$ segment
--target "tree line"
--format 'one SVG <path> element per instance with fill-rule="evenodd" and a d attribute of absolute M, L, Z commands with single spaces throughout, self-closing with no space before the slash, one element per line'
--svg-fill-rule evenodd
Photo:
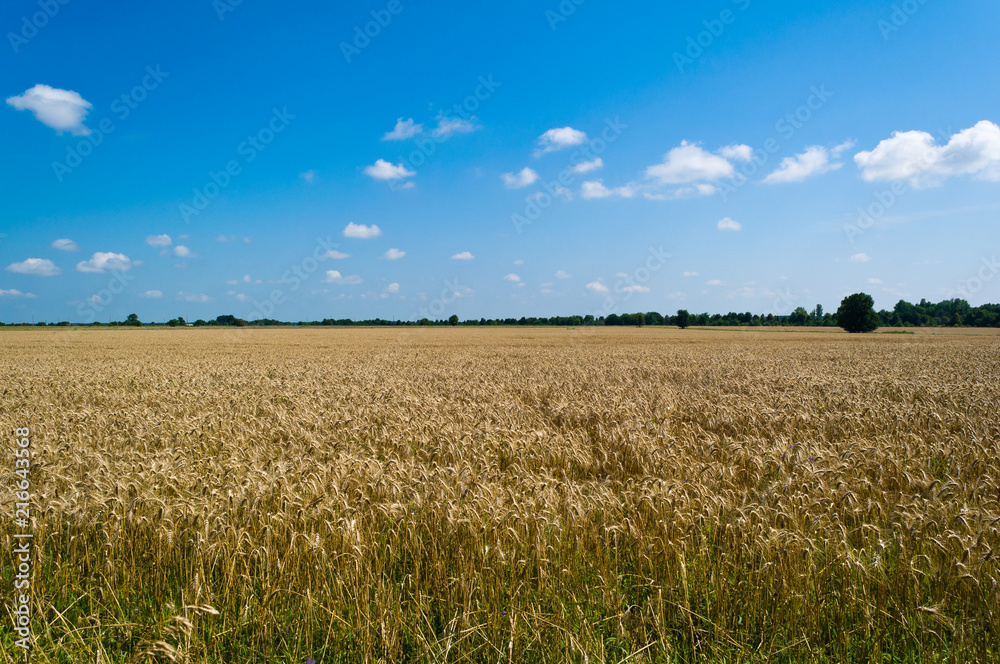
<path fill-rule="evenodd" d="M 853 303 L 864 308 L 862 327 L 930 327 L 934 326 L 971 327 L 1000 327 L 1000 304 L 986 304 L 976 307 L 961 299 L 950 299 L 935 303 L 922 299 L 916 305 L 901 299 L 892 310 L 874 311 L 871 296 L 861 293 L 845 298 L 837 312 L 827 312 L 819 304 L 811 312 L 800 306 L 787 315 L 730 312 L 726 314 L 692 313 L 682 309 L 675 314 L 662 314 L 658 312 L 610 313 L 605 316 L 583 315 L 540 317 L 460 319 L 456 314 L 446 319 L 433 320 L 426 318 L 415 321 L 390 320 L 381 318 L 358 320 L 347 318 L 326 318 L 321 320 L 292 322 L 269 319 L 246 320 L 232 315 L 222 315 L 212 320 L 199 319 L 190 323 L 180 316 L 163 324 L 169 327 L 262 326 L 561 326 L 655 326 L 665 325 L 681 327 L 794 326 L 844 327 L 844 306 L 852 297 L 865 296 Z M 95 322 L 89 326 L 126 326 L 161 325 L 157 323 L 143 323 L 136 314 L 131 314 L 125 321 Z M 69 326 L 68 320 L 57 323 L 39 322 L 35 326 Z"/>

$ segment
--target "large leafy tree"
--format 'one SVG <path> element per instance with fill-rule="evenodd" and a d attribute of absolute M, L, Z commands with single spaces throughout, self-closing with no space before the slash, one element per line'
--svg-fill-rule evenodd
<path fill-rule="evenodd" d="M 684 309 L 682 309 L 677 312 L 676 321 L 677 326 L 681 329 L 685 329 L 689 324 L 690 319 L 690 315 L 688 311 Z"/>
<path fill-rule="evenodd" d="M 874 308 L 874 300 L 870 295 L 863 293 L 856 293 L 843 299 L 837 313 L 837 324 L 849 333 L 863 333 L 875 331 L 880 326 L 880 319 Z"/>

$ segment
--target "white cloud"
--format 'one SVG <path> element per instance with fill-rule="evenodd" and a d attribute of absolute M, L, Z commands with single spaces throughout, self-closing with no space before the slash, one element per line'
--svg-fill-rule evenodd
<path fill-rule="evenodd" d="M 440 114 L 438 117 L 438 125 L 432 132 L 435 138 L 444 140 L 454 134 L 460 134 L 475 132 L 476 126 L 472 121 L 460 118 L 449 118 Z"/>
<path fill-rule="evenodd" d="M 718 220 L 717 226 L 720 231 L 729 231 L 736 232 L 742 230 L 742 225 L 738 222 L 728 217 Z"/>
<path fill-rule="evenodd" d="M 985 120 L 950 137 L 946 145 L 938 145 L 931 134 L 921 131 L 894 132 L 891 137 L 880 142 L 874 150 L 858 152 L 853 159 L 862 172 L 862 178 L 867 181 L 882 181 L 909 180 L 914 187 L 937 185 L 949 177 L 964 175 L 972 175 L 985 180 L 1000 181 L 1000 126 Z"/>
<path fill-rule="evenodd" d="M 69 131 L 74 135 L 81 136 L 89 135 L 90 130 L 82 124 L 92 104 L 83 99 L 77 92 L 55 88 L 40 83 L 20 94 L 6 99 L 7 104 L 18 110 L 30 110 L 40 122 L 60 132 Z"/>
<path fill-rule="evenodd" d="M 405 140 L 411 138 L 423 130 L 422 124 L 415 124 L 412 118 L 405 120 L 399 117 L 393 130 L 383 135 L 381 141 L 390 141 Z"/>
<path fill-rule="evenodd" d="M 650 288 L 645 286 L 639 285 L 630 285 L 622 288 L 622 292 L 629 293 L 648 293 L 650 290 Z"/>
<path fill-rule="evenodd" d="M 706 285 L 711 286 L 718 286 L 723 285 L 723 281 L 718 279 L 714 279 L 706 282 Z"/>
<path fill-rule="evenodd" d="M 19 297 L 34 298 L 38 297 L 32 293 L 23 293 L 16 289 L 0 289 L 0 297 L 10 297 L 15 298 Z"/>
<path fill-rule="evenodd" d="M 223 234 L 221 234 L 215 239 L 219 242 L 223 243 L 235 241 L 238 238 L 234 235 L 227 236 Z"/>
<path fill-rule="evenodd" d="M 850 262 L 858 262 L 865 263 L 870 261 L 871 257 L 865 253 L 859 253 L 850 257 Z"/>
<path fill-rule="evenodd" d="M 572 278 L 572 275 L 563 270 L 558 270 L 555 274 L 556 278 L 559 279 L 568 279 Z"/>
<path fill-rule="evenodd" d="M 313 183 L 316 175 L 315 170 L 310 169 L 310 170 L 304 172 L 299 174 L 300 178 L 307 183 Z"/>
<path fill-rule="evenodd" d="M 452 255 L 450 259 L 457 260 L 461 260 L 465 261 L 472 260 L 476 257 L 470 252 L 468 251 L 462 251 L 462 252 Z"/>
<path fill-rule="evenodd" d="M 836 159 L 840 157 L 842 153 L 852 148 L 856 145 L 856 140 L 850 139 L 832 148 L 830 152 L 832 157 Z"/>
<path fill-rule="evenodd" d="M 364 281 L 359 275 L 342 275 L 338 270 L 328 270 L 326 273 L 326 277 L 323 281 L 323 283 L 331 283 L 345 285 L 355 285 L 360 284 Z"/>
<path fill-rule="evenodd" d="M 584 199 L 596 199 L 614 197 L 631 198 L 636 194 L 635 189 L 632 185 L 628 185 L 611 189 L 604 186 L 601 180 L 585 181 L 581 187 L 581 197 Z"/>
<path fill-rule="evenodd" d="M 682 141 L 681 145 L 670 150 L 662 163 L 651 166 L 646 169 L 646 176 L 663 184 L 685 184 L 701 181 L 714 181 L 731 176 L 734 172 L 732 164 L 724 157 L 712 154 L 706 151 L 698 145 Z"/>
<path fill-rule="evenodd" d="M 518 174 L 508 173 L 504 173 L 501 177 L 506 187 L 510 189 L 522 188 L 531 185 L 539 179 L 538 173 L 529 167 L 525 167 Z"/>
<path fill-rule="evenodd" d="M 789 157 L 783 159 L 776 170 L 771 173 L 765 178 L 763 182 L 770 184 L 800 182 L 812 176 L 823 174 L 830 171 L 840 169 L 844 164 L 830 161 L 830 154 L 823 146 L 810 146 L 803 153 Z"/>
<path fill-rule="evenodd" d="M 335 250 L 329 250 L 322 255 L 323 259 L 324 258 L 338 259 L 336 260 L 351 258 L 351 255 L 334 249 Z"/>
<path fill-rule="evenodd" d="M 602 158 L 598 157 L 590 161 L 586 161 L 575 165 L 570 169 L 573 173 L 578 173 L 580 174 L 585 173 L 602 168 L 604 164 Z"/>
<path fill-rule="evenodd" d="M 522 259 L 518 259 L 513 262 L 514 265 L 522 265 L 524 264 L 524 260 Z"/>
<path fill-rule="evenodd" d="M 193 257 L 197 255 L 187 247 L 183 245 L 178 245 L 174 248 L 173 252 L 175 256 L 184 258 L 185 257 Z"/>
<path fill-rule="evenodd" d="M 400 284 L 395 282 L 390 284 L 385 288 L 385 292 L 391 294 L 395 294 L 399 292 L 400 288 Z"/>
<path fill-rule="evenodd" d="M 881 279 L 875 278 L 869 278 L 867 283 L 874 285 L 882 285 L 883 281 Z"/>
<path fill-rule="evenodd" d="M 388 260 L 397 260 L 403 258 L 406 254 L 406 252 L 395 248 L 391 248 L 385 252 L 384 257 Z"/>
<path fill-rule="evenodd" d="M 580 145 L 586 141 L 587 137 L 585 133 L 568 126 L 566 127 L 549 129 L 539 137 L 538 142 L 540 147 L 536 152 L 536 156 L 546 153 Z"/>
<path fill-rule="evenodd" d="M 178 292 L 178 298 L 193 303 L 205 303 L 213 301 L 213 298 L 205 294 L 197 293 L 192 293 L 186 294 L 183 292 Z"/>
<path fill-rule="evenodd" d="M 668 293 L 667 296 L 670 299 L 686 299 L 686 293 L 678 291 L 673 291 L 675 292 Z"/>
<path fill-rule="evenodd" d="M 718 151 L 718 154 L 730 161 L 742 161 L 746 162 L 752 160 L 753 150 L 750 146 L 742 144 L 736 144 L 724 147 Z"/>
<path fill-rule="evenodd" d="M 15 273 L 39 276 L 54 276 L 62 272 L 50 259 L 29 258 L 24 261 L 10 264 L 6 268 L 7 271 Z"/>
<path fill-rule="evenodd" d="M 596 293 L 605 293 L 609 292 L 608 287 L 598 281 L 594 281 L 586 284 L 585 288 L 590 291 Z"/>
<path fill-rule="evenodd" d="M 369 166 L 364 169 L 365 174 L 377 180 L 394 180 L 407 178 L 416 175 L 415 171 L 410 171 L 401 163 L 395 165 L 383 159 L 377 159 L 375 164 Z"/>
<path fill-rule="evenodd" d="M 163 297 L 162 291 L 158 290 L 146 290 L 142 295 L 142 297 L 150 299 L 158 299 Z"/>
<path fill-rule="evenodd" d="M 76 267 L 77 271 L 88 273 L 102 273 L 107 270 L 126 271 L 132 268 L 134 264 L 128 257 L 123 254 L 110 252 L 95 252 L 90 260 L 79 262 Z"/>
<path fill-rule="evenodd" d="M 519 275 L 515 273 L 509 273 L 503 277 L 503 280 L 506 281 L 518 283 L 522 281 Z"/>
<path fill-rule="evenodd" d="M 380 228 L 376 225 L 367 226 L 362 224 L 356 224 L 350 221 L 343 231 L 343 236 L 358 239 L 369 239 L 382 235 Z"/>
<path fill-rule="evenodd" d="M 682 273 L 684 277 L 694 277 L 699 276 L 699 272 L 687 271 Z"/>
<path fill-rule="evenodd" d="M 172 244 L 172 240 L 170 236 L 165 234 L 160 235 L 148 235 L 145 242 L 150 246 L 157 247 L 164 247 Z"/>
<path fill-rule="evenodd" d="M 65 251 L 76 251 L 79 249 L 79 245 L 73 240 L 64 238 L 55 240 L 50 246 L 54 249 Z"/>

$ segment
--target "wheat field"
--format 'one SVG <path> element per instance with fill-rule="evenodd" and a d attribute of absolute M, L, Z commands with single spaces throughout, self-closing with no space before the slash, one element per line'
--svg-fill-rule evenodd
<path fill-rule="evenodd" d="M 408 329 L 21 330 L 0 332 L 1 419 L 8 442 L 16 427 L 31 427 L 34 554 L 32 638 L 38 662 L 680 662 L 1000 661 L 997 551 L 1000 546 L 1000 336 L 985 334 L 892 335 L 639 329 Z M 0 576 L 5 612 L 0 630 L 3 663 L 20 661 L 10 617 L 14 567 L 11 519 L 7 518 Z M 5 516 L 14 512 L 13 445 L 7 443 L 1 491 Z"/>

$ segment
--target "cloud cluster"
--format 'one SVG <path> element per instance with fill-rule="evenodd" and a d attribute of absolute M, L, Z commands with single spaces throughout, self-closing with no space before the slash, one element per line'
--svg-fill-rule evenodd
<path fill-rule="evenodd" d="M 58 275 L 61 271 L 50 259 L 29 258 L 23 261 L 10 264 L 5 269 L 10 272 L 14 273 L 38 276 L 53 276 Z"/>
<path fill-rule="evenodd" d="M 68 131 L 77 136 L 89 135 L 90 131 L 83 123 L 92 105 L 76 92 L 52 87 L 42 84 L 38 84 L 19 95 L 7 98 L 6 103 L 18 110 L 30 110 L 40 122 L 60 132 Z"/>
<path fill-rule="evenodd" d="M 368 226 L 361 224 L 356 224 L 350 221 L 343 231 L 344 237 L 359 239 L 368 239 L 380 236 L 382 233 L 381 229 L 375 224 Z"/>
<path fill-rule="evenodd" d="M 516 174 L 512 173 L 506 173 L 502 174 L 501 178 L 508 189 L 522 188 L 530 185 L 538 181 L 539 177 L 538 173 L 529 167 L 526 167 Z"/>
<path fill-rule="evenodd" d="M 85 273 L 103 273 L 109 270 L 118 271 L 126 271 L 132 268 L 134 265 L 133 261 L 123 254 L 111 252 L 96 252 L 89 260 L 79 262 L 76 267 L 77 271 Z"/>

